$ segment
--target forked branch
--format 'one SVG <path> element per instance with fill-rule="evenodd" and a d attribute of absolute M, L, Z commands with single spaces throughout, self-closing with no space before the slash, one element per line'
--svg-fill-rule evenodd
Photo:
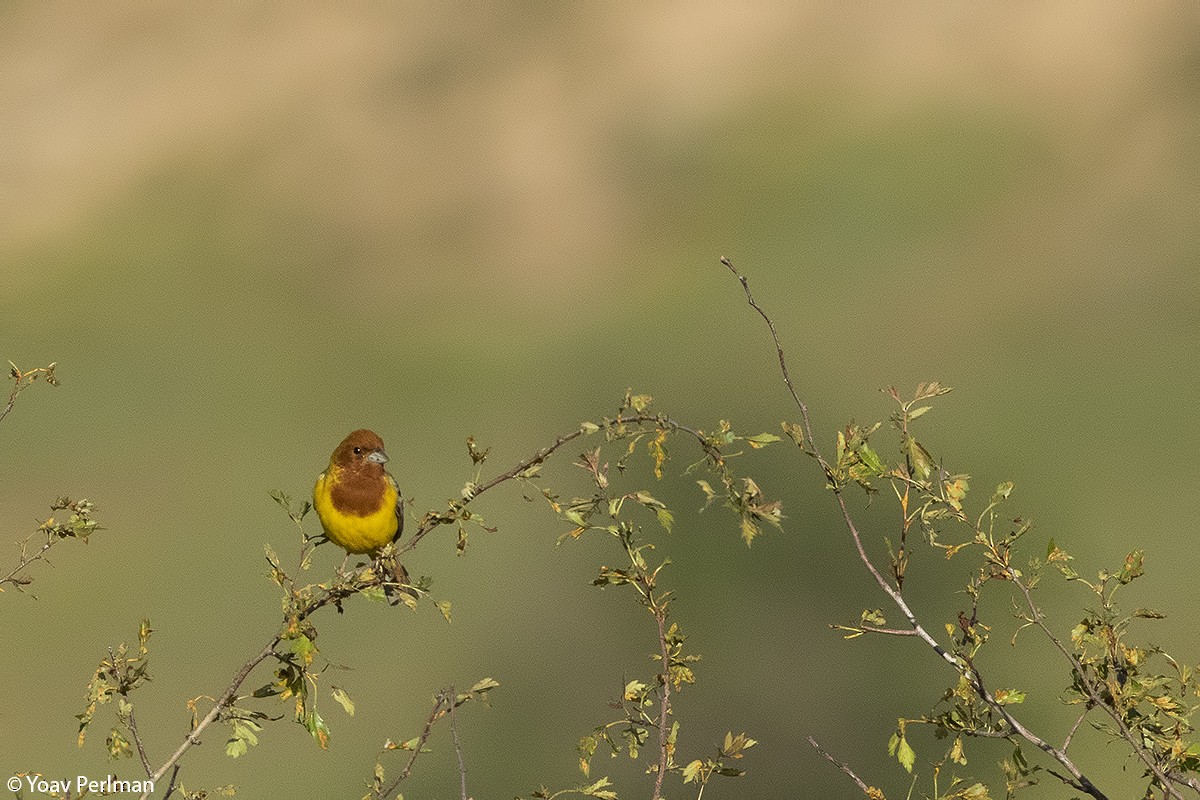
<path fill-rule="evenodd" d="M 981 675 L 973 665 L 963 662 L 940 645 L 920 624 L 898 588 L 888 581 L 874 564 L 864 548 L 861 535 L 849 511 L 841 486 L 831 481 L 830 487 L 833 491 L 845 525 L 851 537 L 860 560 L 882 590 L 902 613 L 916 635 L 943 660 L 969 681 L 980 698 L 1011 727 L 1014 733 L 1045 752 L 1062 766 L 1070 776 L 1058 775 L 1066 784 L 1098 800 L 1108 799 L 1082 772 L 1063 749 L 1053 746 L 1027 728 L 986 689 Z M 720 261 L 734 274 L 740 283 L 749 304 L 765 321 L 771 333 L 783 378 L 789 393 L 801 415 L 806 440 L 802 446 L 809 455 L 816 459 L 827 476 L 834 474 L 831 466 L 822 455 L 814 437 L 808 409 L 796 389 L 788 369 L 786 356 L 775 325 L 770 317 L 753 297 L 747 278 L 736 270 L 728 258 L 721 257 Z M 1166 789 L 1173 797 L 1180 797 L 1169 782 L 1164 782 Z M 1151 767 L 1157 778 L 1162 770 Z"/>

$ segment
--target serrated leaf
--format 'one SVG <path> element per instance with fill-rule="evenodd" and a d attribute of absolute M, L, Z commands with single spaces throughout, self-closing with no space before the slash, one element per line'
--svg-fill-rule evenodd
<path fill-rule="evenodd" d="M 653 398 L 651 395 L 641 394 L 637 395 L 632 395 L 628 397 L 628 406 L 639 412 L 644 412 L 652 402 Z"/>
<path fill-rule="evenodd" d="M 896 751 L 896 756 L 899 763 L 904 767 L 907 772 L 911 773 L 915 764 L 916 754 L 907 742 L 906 738 L 900 736 Z"/>
<path fill-rule="evenodd" d="M 754 539 L 760 532 L 758 526 L 748 517 L 742 517 L 741 524 L 741 537 L 749 547 Z"/>

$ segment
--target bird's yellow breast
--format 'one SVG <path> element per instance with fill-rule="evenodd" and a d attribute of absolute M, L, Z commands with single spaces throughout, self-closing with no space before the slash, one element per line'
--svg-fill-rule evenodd
<path fill-rule="evenodd" d="M 333 501 L 332 492 L 340 470 L 331 465 L 318 479 L 314 488 L 314 506 L 326 534 L 331 541 L 351 553 L 368 553 L 380 548 L 394 537 L 398 528 L 396 509 L 398 493 L 392 481 L 386 480 L 379 507 L 366 514 L 349 513 L 337 508 Z"/>

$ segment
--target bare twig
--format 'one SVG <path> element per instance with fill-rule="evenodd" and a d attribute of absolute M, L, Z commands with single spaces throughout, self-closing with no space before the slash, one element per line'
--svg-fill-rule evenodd
<path fill-rule="evenodd" d="M 962 662 L 938 643 L 920 624 L 899 590 L 884 578 L 865 551 L 860 533 L 850 513 L 841 488 L 831 483 L 845 525 L 851 536 L 859 558 L 884 593 L 888 595 L 907 620 L 916 635 L 944 661 L 969 680 L 982 700 L 1008 723 L 1017 734 L 1049 755 L 1066 769 L 1071 778 L 1060 776 L 1065 783 L 1099 800 L 1107 800 L 1106 796 L 1087 778 L 1064 752 L 1043 740 L 1014 718 L 1005 706 L 997 702 L 984 686 L 982 676 L 973 665 Z M 808 408 L 796 391 L 787 367 L 786 357 L 773 322 L 754 299 L 745 276 L 739 273 L 727 258 L 721 257 L 721 261 L 737 278 L 741 284 L 749 304 L 767 323 L 774 341 L 782 375 L 790 395 L 800 411 L 807 441 L 806 451 L 817 460 L 828 477 L 833 472 L 829 464 L 820 453 L 813 434 Z"/>
<path fill-rule="evenodd" d="M 30 540 L 37 536 L 36 532 L 25 539 L 21 546 L 21 557 L 18 564 L 5 576 L 0 579 L 0 592 L 5 584 L 9 584 L 18 589 L 30 582 L 31 578 L 19 576 L 21 572 L 35 562 L 45 560 L 47 551 L 57 542 L 62 538 L 47 534 L 46 541 L 41 544 L 33 554 L 29 554 L 27 548 Z"/>
<path fill-rule="evenodd" d="M 1060 748 L 1063 752 L 1067 751 L 1076 732 L 1086 717 L 1090 709 L 1085 708 L 1085 709 L 1079 716 L 1066 736 L 1063 743 Z"/>
<path fill-rule="evenodd" d="M 10 376 L 15 379 L 13 388 L 2 411 L 0 411 L 0 420 L 4 419 L 12 410 L 19 395 L 41 376 L 51 385 L 57 385 L 57 380 L 54 375 L 56 364 L 52 362 L 48 366 L 29 370 L 23 372 L 10 362 Z"/>
<path fill-rule="evenodd" d="M 387 786 L 375 792 L 375 797 L 381 800 L 391 795 L 399 784 L 410 776 L 414 764 L 431 734 L 434 725 L 444 713 L 443 707 L 448 701 L 452 708 L 454 704 L 454 696 L 448 698 L 445 690 L 439 692 L 421 734 L 407 763 L 398 776 Z"/>
<path fill-rule="evenodd" d="M 823 757 L 850 778 L 866 796 L 872 796 L 872 788 L 856 775 L 848 765 L 839 761 L 833 756 L 819 745 L 817 741 L 812 736 L 808 736 L 807 740 L 812 747 Z M 880 792 L 878 796 L 882 796 Z"/>
<path fill-rule="evenodd" d="M 460 788 L 461 800 L 468 800 L 467 783 L 466 779 L 467 771 L 456 722 L 457 693 L 453 685 L 448 690 L 451 700 L 449 710 L 452 738 L 457 759 L 460 779 Z"/>
<path fill-rule="evenodd" d="M 863 625 L 858 628 L 865 632 L 899 636 L 918 636 L 917 631 L 910 629 L 897 629 L 881 628 Z"/>
<path fill-rule="evenodd" d="M 178 763 L 174 765 L 167 789 L 162 800 L 169 800 L 176 787 L 177 776 L 181 766 Z"/>
<path fill-rule="evenodd" d="M 151 775 L 151 782 L 156 783 L 171 769 L 176 766 L 180 758 L 193 746 L 199 744 L 199 739 L 204 730 L 216 720 L 223 709 L 235 700 L 238 690 L 254 668 L 263 661 L 275 654 L 275 648 L 282 640 L 282 634 L 276 634 L 267 646 L 244 664 L 225 691 L 220 696 L 206 715 L 184 739 L 177 749 L 160 768 Z M 142 794 L 140 800 L 146 800 L 151 792 L 147 792 Z"/>
<path fill-rule="evenodd" d="M 153 777 L 153 770 L 146 754 L 142 739 L 139 732 L 134 714 L 134 710 L 131 705 L 129 715 L 129 728 L 138 752 L 140 760 L 148 777 Z"/>

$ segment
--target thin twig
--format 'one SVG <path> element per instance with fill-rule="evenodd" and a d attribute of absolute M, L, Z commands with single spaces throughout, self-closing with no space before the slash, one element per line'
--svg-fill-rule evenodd
<path fill-rule="evenodd" d="M 176 763 L 173 768 L 166 792 L 164 795 L 163 800 L 169 800 L 175 789 L 178 773 L 182 765 Z"/>
<path fill-rule="evenodd" d="M 16 380 L 4 408 L 0 413 L 0 420 L 4 419 L 12 410 L 15 404 L 17 397 L 41 375 L 51 385 L 57 385 L 57 381 L 54 376 L 54 370 L 56 363 L 51 363 L 46 367 L 36 368 L 23 372 L 10 362 L 10 376 Z"/>
<path fill-rule="evenodd" d="M 19 590 L 21 586 L 29 583 L 31 579 L 19 577 L 19 573 L 35 562 L 45 560 L 47 551 L 58 541 L 62 541 L 62 537 L 56 537 L 51 534 L 47 534 L 47 539 L 37 550 L 33 555 L 29 555 L 26 549 L 30 540 L 37 536 L 37 531 L 26 538 L 21 545 L 21 557 L 19 563 L 7 575 L 0 579 L 0 592 L 5 583 L 10 584 Z"/>
<path fill-rule="evenodd" d="M 669 764 L 669 732 L 667 726 L 667 719 L 671 710 L 670 699 L 671 695 L 670 688 L 671 679 L 670 670 L 670 652 L 665 630 L 666 614 L 666 607 L 657 607 L 653 609 L 657 625 L 662 665 L 661 681 L 663 689 L 660 704 L 658 725 L 660 757 L 652 800 L 660 800 L 663 780 Z"/>
<path fill-rule="evenodd" d="M 442 707 L 447 701 L 445 690 L 438 693 L 435 703 L 427 719 L 424 727 L 411 756 L 400 774 L 386 787 L 375 791 L 375 795 L 378 800 L 382 800 L 392 794 L 400 783 L 409 777 L 415 762 L 420 754 L 432 731 L 434 725 L 442 714 Z M 452 697 L 449 702 L 453 706 L 454 701 Z"/>
<path fill-rule="evenodd" d="M 865 632 L 899 636 L 918 636 L 917 631 L 912 629 L 898 629 L 880 628 L 862 625 L 857 628 Z"/>
<path fill-rule="evenodd" d="M 468 800 L 467 783 L 466 779 L 467 771 L 456 722 L 457 693 L 455 687 L 452 686 L 447 690 L 451 699 L 449 711 L 452 738 L 457 759 L 460 778 L 460 786 L 461 800 Z"/>
<path fill-rule="evenodd" d="M 129 715 L 129 728 L 138 752 L 140 760 L 148 777 L 153 777 L 153 769 L 149 761 L 139 732 L 134 714 L 134 710 L 131 705 Z"/>
<path fill-rule="evenodd" d="M 1063 752 L 1067 751 L 1076 732 L 1086 717 L 1090 709 L 1086 708 L 1079 716 L 1066 736 L 1063 743 L 1060 748 Z"/>
<path fill-rule="evenodd" d="M 981 675 L 973 665 L 962 663 L 944 648 L 921 626 L 899 590 L 884 578 L 866 552 L 860 533 L 851 515 L 840 487 L 831 485 L 845 524 L 861 561 L 883 591 L 901 611 L 917 636 L 957 672 L 969 680 L 982 700 L 1023 738 L 1049 755 L 1066 769 L 1071 778 L 1061 778 L 1065 783 L 1099 800 L 1107 800 L 1106 796 L 1086 777 L 1064 752 L 1046 742 L 1023 725 L 985 689 Z M 831 467 L 821 454 L 814 438 L 808 408 L 796 392 L 787 367 L 786 357 L 773 322 L 753 297 L 746 277 L 738 272 L 727 258 L 721 257 L 721 261 L 740 281 L 749 304 L 767 323 L 774 341 L 782 375 L 791 396 L 800 411 L 807 441 L 806 451 L 816 459 L 827 476 L 833 474 Z"/>
<path fill-rule="evenodd" d="M 811 736 L 807 736 L 807 740 L 812 747 L 822 756 L 846 775 L 855 783 L 864 794 L 870 796 L 872 788 L 856 775 L 848 765 L 839 761 L 819 745 L 817 741 Z"/>
<path fill-rule="evenodd" d="M 199 744 L 199 737 L 208 726 L 217 719 L 222 709 L 232 704 L 240 687 L 255 667 L 269 657 L 275 654 L 275 648 L 282 640 L 282 634 L 276 634 L 266 647 L 244 664 L 225 691 L 220 696 L 206 715 L 185 738 L 177 749 L 160 768 L 150 776 L 151 783 L 157 783 L 167 771 L 176 766 L 180 758 L 193 746 Z M 144 792 L 139 800 L 146 800 L 151 792 Z"/>

